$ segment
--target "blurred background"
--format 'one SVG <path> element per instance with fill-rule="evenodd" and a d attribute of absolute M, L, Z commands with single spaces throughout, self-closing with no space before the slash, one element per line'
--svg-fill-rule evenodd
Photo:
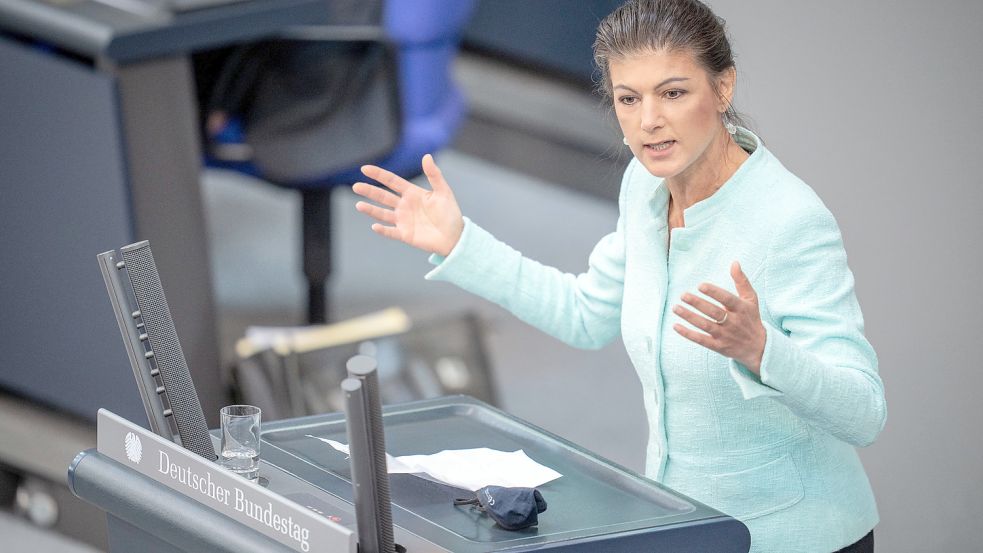
<path fill-rule="evenodd" d="M 334 357 L 369 348 L 391 358 L 391 401 L 464 391 L 641 473 L 646 427 L 638 382 L 620 341 L 600 351 L 576 351 L 523 324 L 501 309 L 443 283 L 426 282 L 427 254 L 374 235 L 348 186 L 361 162 L 377 162 L 416 180 L 420 155 L 433 151 L 465 214 L 525 255 L 575 274 L 584 270 L 591 247 L 616 224 L 618 183 L 629 156 L 608 106 L 593 94 L 592 35 L 599 20 L 621 3 L 615 0 L 390 0 L 380 2 L 165 0 L 78 1 L 0 0 L 0 551 L 97 551 L 105 548 L 104 517 L 66 489 L 65 472 L 75 453 L 95 444 L 94 414 L 100 406 L 142 423 L 146 419 L 99 271 L 95 254 L 149 238 L 209 424 L 216 427 L 217 409 L 235 399 L 257 401 L 250 357 L 271 349 L 284 327 L 337 323 L 396 307 L 402 314 L 362 321 L 346 339 L 329 330 L 325 343 L 268 358 L 251 358 L 267 372 L 294 353 L 302 360 L 299 380 L 269 384 L 283 393 L 265 399 L 282 417 L 331 409 L 331 403 L 290 396 L 291 386 L 332 386 L 322 370 Z M 859 452 L 875 490 L 882 520 L 875 532 L 878 551 L 981 551 L 974 524 L 983 514 L 982 386 L 977 347 L 983 296 L 978 285 L 983 173 L 983 3 L 959 0 L 791 3 L 776 0 L 715 0 L 708 3 L 727 22 L 738 67 L 736 107 L 786 167 L 810 183 L 840 222 L 870 340 L 877 350 L 889 408 L 887 427 L 875 444 Z"/>

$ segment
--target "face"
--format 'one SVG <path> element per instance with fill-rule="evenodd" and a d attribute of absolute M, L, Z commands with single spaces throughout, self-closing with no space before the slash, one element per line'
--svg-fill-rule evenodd
<path fill-rule="evenodd" d="M 691 176 L 706 167 L 715 139 L 719 140 L 724 129 L 721 117 L 729 103 L 733 85 L 733 69 L 717 79 L 719 95 L 712 86 L 707 72 L 689 52 L 656 51 L 641 53 L 625 58 L 610 60 L 609 67 L 615 111 L 622 131 L 633 153 L 653 176 L 670 179 Z"/>

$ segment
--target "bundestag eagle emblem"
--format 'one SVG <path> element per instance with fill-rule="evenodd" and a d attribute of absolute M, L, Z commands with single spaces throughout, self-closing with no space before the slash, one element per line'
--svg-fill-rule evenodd
<path fill-rule="evenodd" d="M 128 432 L 124 440 L 126 456 L 132 463 L 140 463 L 142 456 L 142 445 L 139 436 L 131 432 Z"/>

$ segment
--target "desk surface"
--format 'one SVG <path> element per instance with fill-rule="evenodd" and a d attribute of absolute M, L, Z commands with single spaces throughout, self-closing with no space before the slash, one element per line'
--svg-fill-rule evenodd
<path fill-rule="evenodd" d="M 326 23 L 328 13 L 323 0 L 215 0 L 202 9 L 184 10 L 160 9 L 158 4 L 136 0 L 3 0 L 0 4 L 0 29 L 39 40 L 82 56 L 111 60 L 116 63 L 130 63 L 146 59 L 182 54 L 241 41 L 272 35 L 291 25 Z"/>
<path fill-rule="evenodd" d="M 629 551 L 638 544 L 621 543 L 622 537 L 651 535 L 652 544 L 660 540 L 653 535 L 672 527 L 685 534 L 693 544 L 714 534 L 735 548 L 702 550 L 740 551 L 740 535 L 746 532 L 738 521 L 481 402 L 463 395 L 390 406 L 384 413 L 387 452 L 395 456 L 436 453 L 442 450 L 486 447 L 503 451 L 523 450 L 530 458 L 561 473 L 562 477 L 539 487 L 549 505 L 539 518 L 539 526 L 520 531 L 506 531 L 471 509 L 453 506 L 453 500 L 470 493 L 411 475 L 391 475 L 394 523 L 446 550 L 463 553 L 549 547 L 564 543 L 603 541 L 605 551 Z M 347 502 L 353 500 L 349 463 L 345 455 L 309 435 L 347 443 L 345 420 L 339 413 L 284 421 L 263 425 L 263 460 Z"/>

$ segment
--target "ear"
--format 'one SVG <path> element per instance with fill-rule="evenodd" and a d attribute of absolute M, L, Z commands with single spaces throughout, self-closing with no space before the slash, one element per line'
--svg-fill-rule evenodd
<path fill-rule="evenodd" d="M 734 89 L 736 80 L 736 69 L 732 66 L 722 72 L 718 78 L 717 87 L 721 103 L 719 110 L 721 113 L 725 112 L 732 102 Z"/>

